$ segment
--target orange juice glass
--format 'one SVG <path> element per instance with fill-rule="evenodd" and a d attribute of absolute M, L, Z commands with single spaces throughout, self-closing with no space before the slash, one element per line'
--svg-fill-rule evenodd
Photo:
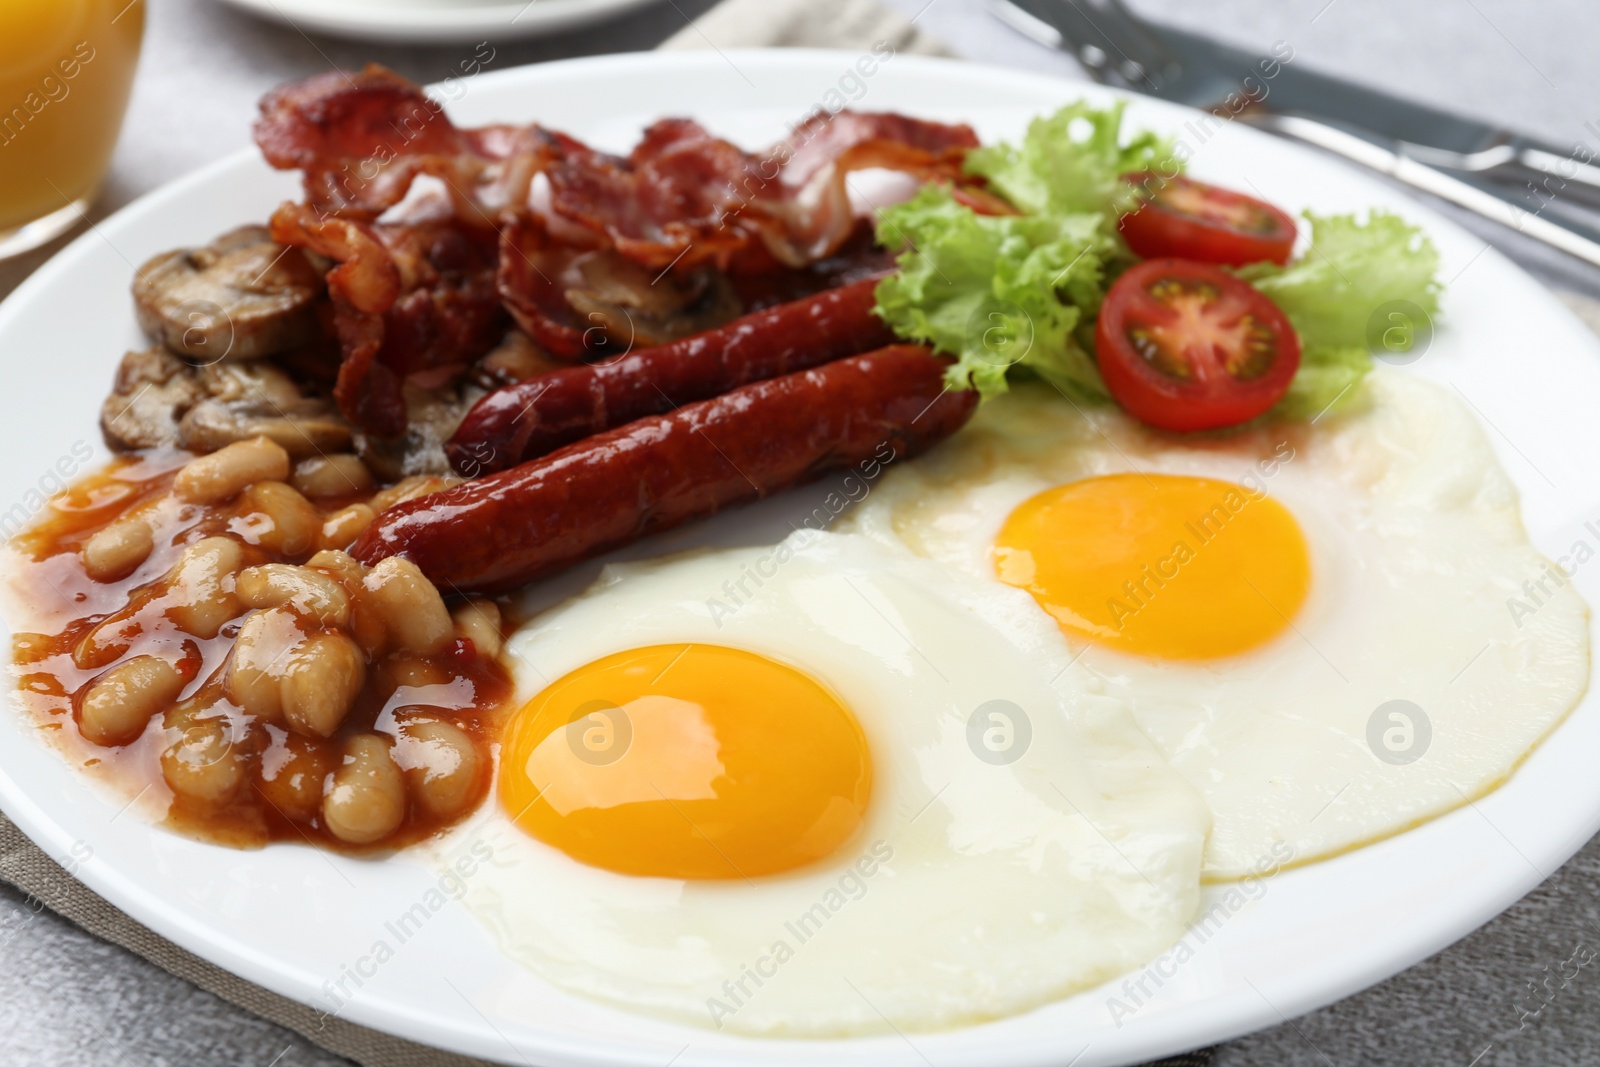
<path fill-rule="evenodd" d="M 123 119 L 144 28 L 144 0 L 0 0 L 0 258 L 33 248 L 65 231 L 81 217 L 105 174 Z"/>

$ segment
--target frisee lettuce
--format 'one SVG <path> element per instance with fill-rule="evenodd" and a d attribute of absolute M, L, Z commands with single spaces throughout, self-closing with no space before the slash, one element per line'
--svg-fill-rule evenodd
<path fill-rule="evenodd" d="M 1074 334 L 1085 315 L 1095 314 L 1104 295 L 1103 265 L 1114 249 L 1098 214 L 984 216 L 957 202 L 944 187 L 928 185 L 911 200 L 884 212 L 877 233 L 882 244 L 913 249 L 900 257 L 898 270 L 877 286 L 878 312 L 900 336 L 916 339 L 957 358 L 946 377 L 954 388 L 976 388 L 985 399 L 1005 391 L 1008 369 L 1020 363 L 1076 399 L 1097 403 L 1109 399 L 1090 354 Z"/>
<path fill-rule="evenodd" d="M 964 170 L 988 181 L 990 188 L 1027 215 L 1101 213 L 1114 223 L 1118 216 L 1135 205 L 1136 189 L 1121 180 L 1124 174 L 1148 170 L 1160 163 L 1167 173 L 1175 166 L 1172 141 L 1145 131 L 1125 143 L 1120 140 L 1124 101 L 1102 109 L 1081 101 L 1033 120 L 1020 144 L 1001 143 L 969 152 Z"/>
<path fill-rule="evenodd" d="M 877 235 L 885 246 L 904 249 L 897 272 L 879 284 L 877 311 L 900 336 L 920 341 L 956 358 L 946 377 L 954 388 L 976 388 L 985 400 L 1005 391 L 1012 370 L 1045 379 L 1076 403 L 1109 401 L 1092 356 L 1093 323 L 1110 284 L 1134 259 L 1116 233 L 1116 218 L 1130 206 L 1131 189 L 1120 176 L 1160 164 L 1170 170 L 1170 144 L 1148 132 L 1122 142 L 1122 104 L 1100 109 L 1081 102 L 1032 122 L 1022 142 L 975 149 L 965 167 L 1024 213 L 1019 216 L 982 216 L 956 201 L 944 187 L 925 186 L 914 199 L 883 212 Z M 1260 263 L 1237 271 L 1281 306 L 1302 338 L 1302 366 L 1276 413 L 1292 418 L 1307 418 L 1349 399 L 1372 364 L 1373 331 L 1392 348 L 1410 343 L 1418 314 L 1428 324 L 1438 311 L 1437 252 L 1420 231 L 1393 214 L 1374 210 L 1369 217 L 1307 215 L 1312 239 L 1306 254 L 1286 267 Z"/>
<path fill-rule="evenodd" d="M 1294 326 L 1302 342 L 1302 366 L 1277 412 L 1289 418 L 1314 417 L 1329 407 L 1347 401 L 1372 365 L 1372 350 L 1380 344 L 1397 352 L 1411 348 L 1418 329 L 1429 328 L 1439 309 L 1438 254 L 1424 233 L 1392 213 L 1373 210 L 1364 221 L 1353 215 L 1323 216 L 1305 213 L 1311 228 L 1311 243 L 1305 255 L 1285 267 L 1258 263 L 1236 272 L 1276 302 Z"/>

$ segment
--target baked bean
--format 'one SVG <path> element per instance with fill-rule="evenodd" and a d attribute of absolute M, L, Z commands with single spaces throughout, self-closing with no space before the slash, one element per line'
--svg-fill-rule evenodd
<path fill-rule="evenodd" d="M 370 498 L 369 503 L 376 512 L 381 512 L 404 499 L 408 499 L 423 487 L 429 484 L 429 476 L 418 475 L 405 478 L 396 483 L 377 492 Z"/>
<path fill-rule="evenodd" d="M 374 488 L 374 481 L 370 471 L 357 455 L 346 453 L 315 456 L 302 460 L 296 465 L 291 484 L 305 496 L 315 499 L 342 498 L 369 494 Z"/>
<path fill-rule="evenodd" d="M 501 631 L 501 614 L 498 606 L 492 601 L 482 598 L 472 598 L 456 608 L 452 615 L 457 632 L 460 636 L 470 640 L 479 654 L 493 660 L 499 656 L 503 642 Z"/>
<path fill-rule="evenodd" d="M 353 609 L 350 622 L 347 631 L 366 655 L 369 661 L 375 660 L 385 652 L 388 642 L 387 629 L 382 619 L 376 611 L 370 607 L 359 606 Z"/>
<path fill-rule="evenodd" d="M 210 458 L 181 453 L 176 463 L 131 459 L 87 481 L 74 506 L 50 510 L 26 542 L 34 564 L 12 649 L 30 714 L 54 726 L 63 719 L 90 761 L 128 787 L 123 799 L 149 784 L 168 799 L 172 828 L 220 844 L 247 848 L 285 839 L 352 853 L 394 848 L 429 836 L 467 816 L 492 793 L 495 745 L 488 725 L 499 718 L 511 688 L 494 655 L 511 629 L 493 600 L 445 596 L 404 560 L 366 568 L 347 551 L 374 518 L 366 467 L 343 454 L 318 462 L 276 436 L 289 455 L 289 467 L 240 472 L 230 458 L 275 454 L 260 441 Z M 73 610 L 53 609 L 48 584 L 62 565 L 76 577 Z M 445 488 L 454 479 L 420 476 L 397 488 L 388 499 L 408 498 Z M 331 481 L 341 469 L 355 478 L 361 494 Z"/>
<path fill-rule="evenodd" d="M 304 565 L 336 578 L 353 594 L 359 593 L 368 570 L 365 566 L 344 551 L 335 549 L 326 549 L 316 553 Z"/>
<path fill-rule="evenodd" d="M 375 511 L 366 504 L 356 503 L 333 513 L 324 520 L 321 535 L 321 544 L 328 549 L 343 549 L 349 547 L 365 530 L 375 518 Z"/>
<path fill-rule="evenodd" d="M 299 493 L 289 485 L 276 481 L 263 481 L 250 486 L 242 495 L 238 509 L 244 529 L 239 532 L 250 543 L 283 555 L 296 556 L 310 552 L 318 546 L 322 528 L 322 518 L 315 508 Z"/>
<path fill-rule="evenodd" d="M 238 576 L 236 585 L 238 597 L 247 606 L 255 608 L 286 606 L 296 613 L 321 625 L 343 627 L 348 621 L 350 610 L 350 596 L 342 584 L 321 572 L 304 567 L 277 563 L 271 563 L 245 569 Z"/>
<path fill-rule="evenodd" d="M 375 565 L 363 581 L 368 600 L 381 616 L 391 640 L 403 649 L 425 655 L 442 651 L 454 638 L 454 625 L 438 590 L 412 562 L 398 557 L 389 557 Z"/>
<path fill-rule="evenodd" d="M 235 442 L 207 455 L 192 460 L 181 469 L 174 482 L 174 491 L 178 498 L 190 503 L 209 504 L 230 499 L 250 484 L 265 481 L 281 481 L 289 476 L 289 456 L 283 447 L 263 435 L 243 441 Z"/>
<path fill-rule="evenodd" d="M 365 681 L 366 671 L 364 654 L 352 640 L 340 633 L 327 632 L 311 636 L 291 654 L 281 687 L 282 710 L 285 722 L 292 729 L 303 734 L 324 737 L 332 735 L 344 721 Z"/>
<path fill-rule="evenodd" d="M 89 741 L 102 746 L 119 746 L 135 740 L 143 731 L 151 718 L 166 711 L 184 688 L 185 680 L 177 669 L 162 659 L 149 655 L 139 655 L 119 664 L 92 682 L 79 703 L 79 730 Z"/>
<path fill-rule="evenodd" d="M 485 780 L 486 761 L 469 735 L 453 723 L 435 718 L 417 718 L 402 724 L 395 752 L 396 761 L 402 767 L 410 794 L 419 807 L 436 818 L 450 818 L 466 810 L 480 797 Z"/>
<path fill-rule="evenodd" d="M 404 819 L 406 807 L 403 777 L 386 741 L 374 734 L 359 734 L 347 738 L 343 747 L 343 764 L 335 769 L 322 805 L 324 824 L 335 837 L 350 844 L 369 844 L 380 840 L 396 830 Z"/>
<path fill-rule="evenodd" d="M 320 812 L 325 780 L 338 764 L 337 748 L 330 743 L 293 733 L 274 732 L 274 740 L 262 755 L 258 788 L 264 799 L 287 818 L 299 822 L 310 822 Z"/>
<path fill-rule="evenodd" d="M 145 520 L 133 516 L 116 520 L 90 537 L 81 550 L 85 569 L 91 578 L 103 582 L 116 581 L 129 575 L 148 557 L 153 548 L 153 533 L 150 526 Z"/>
<path fill-rule="evenodd" d="M 448 683 L 455 675 L 445 667 L 419 657 L 401 654 L 393 656 L 382 663 L 382 680 L 387 684 L 383 687 L 390 693 L 401 687 L 418 688 Z"/>
<path fill-rule="evenodd" d="M 116 613 L 95 626 L 80 640 L 73 653 L 74 664 L 82 670 L 94 670 L 108 666 L 129 651 L 132 641 L 142 633 L 143 625 L 133 617 L 135 613 L 125 608 L 122 612 Z"/>
<path fill-rule="evenodd" d="M 351 596 L 351 613 L 346 629 L 370 660 L 382 655 L 387 643 L 387 630 L 380 612 L 370 603 L 364 584 L 368 569 L 342 550 L 322 550 L 312 557 L 305 565 L 340 581 Z"/>
<path fill-rule="evenodd" d="M 265 722 L 278 723 L 283 718 L 282 685 L 295 652 L 305 642 L 306 637 L 295 615 L 282 607 L 253 612 L 245 619 L 236 637 L 224 677 L 224 688 L 230 700 L 245 712 Z"/>
<path fill-rule="evenodd" d="M 162 754 L 160 761 L 164 780 L 180 796 L 212 805 L 219 805 L 230 799 L 246 780 L 244 754 L 235 743 L 234 732 L 226 717 L 206 707 L 186 703 L 167 712 L 164 724 L 169 730 L 177 731 L 177 736 Z"/>
<path fill-rule="evenodd" d="M 188 634 L 204 639 L 214 638 L 225 623 L 239 615 L 242 609 L 234 588 L 234 579 L 243 562 L 242 546 L 236 541 L 224 535 L 201 539 L 185 548 L 169 578 L 168 605 L 165 610 L 166 617 Z"/>
<path fill-rule="evenodd" d="M 13 660 L 20 665 L 31 664 L 50 657 L 53 653 L 52 647 L 53 639 L 48 635 L 37 633 L 29 633 L 19 632 L 12 635 Z"/>
<path fill-rule="evenodd" d="M 417 475 L 408 477 L 377 493 L 371 498 L 370 503 L 375 512 L 380 512 L 399 503 L 442 490 L 463 481 L 458 475 Z"/>

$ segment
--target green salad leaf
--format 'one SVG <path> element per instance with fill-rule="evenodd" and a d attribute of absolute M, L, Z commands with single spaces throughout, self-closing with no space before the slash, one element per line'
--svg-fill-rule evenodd
<path fill-rule="evenodd" d="M 972 150 L 966 158 L 965 171 L 988 180 L 990 188 L 1026 214 L 1101 213 L 1113 220 L 1133 206 L 1137 190 L 1122 181 L 1122 175 L 1147 170 L 1159 163 L 1169 170 L 1175 167 L 1172 141 L 1144 131 L 1123 144 L 1121 130 L 1125 102 L 1102 108 L 1081 101 L 1032 121 L 1020 144 L 1002 143 Z"/>
<path fill-rule="evenodd" d="M 977 388 L 985 400 L 1006 390 L 1008 370 L 1021 364 L 1078 400 L 1103 403 L 1108 397 L 1090 353 L 1074 334 L 1086 316 L 1095 314 L 1104 295 L 1103 264 L 1114 248 L 1097 213 L 984 216 L 957 202 L 945 188 L 929 185 L 909 201 L 884 211 L 878 230 L 880 243 L 910 249 L 899 259 L 899 270 L 877 286 L 878 312 L 899 335 L 923 342 L 957 358 L 946 376 L 953 388 Z"/>
<path fill-rule="evenodd" d="M 881 213 L 879 243 L 902 250 L 896 272 L 877 286 L 877 313 L 902 337 L 923 342 L 956 359 L 946 375 L 953 388 L 976 388 L 985 400 L 1004 392 L 1012 374 L 1033 375 L 1048 381 L 1074 402 L 1092 404 L 1110 401 L 1092 356 L 1093 323 L 1112 281 L 1135 260 L 1117 234 L 1116 219 L 1131 206 L 1132 189 L 1120 176 L 1160 164 L 1170 170 L 1171 143 L 1146 132 L 1122 142 L 1122 104 L 1100 109 L 1081 102 L 1032 122 L 1022 142 L 974 149 L 965 166 L 1023 213 L 1016 216 L 979 215 L 938 185 L 925 186 L 914 198 Z M 1257 263 L 1236 272 L 1281 306 L 1302 339 L 1302 366 L 1276 413 L 1291 418 L 1310 418 L 1349 398 L 1371 367 L 1374 347 L 1404 352 L 1428 329 L 1438 311 L 1437 252 L 1421 231 L 1390 212 L 1372 211 L 1368 217 L 1307 215 L 1312 237 L 1306 254 L 1285 267 Z"/>
<path fill-rule="evenodd" d="M 1373 210 L 1364 221 L 1353 215 L 1323 216 L 1307 212 L 1312 237 L 1306 255 L 1288 265 L 1256 264 L 1237 272 L 1276 302 L 1292 322 L 1302 342 L 1302 366 L 1277 412 L 1291 418 L 1311 417 L 1349 398 L 1372 365 L 1372 352 L 1379 347 L 1396 352 L 1409 350 L 1438 313 L 1438 254 L 1422 231 L 1392 213 Z"/>

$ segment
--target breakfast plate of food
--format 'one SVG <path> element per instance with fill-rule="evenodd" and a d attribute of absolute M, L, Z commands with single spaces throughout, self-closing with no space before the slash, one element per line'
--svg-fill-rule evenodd
<path fill-rule="evenodd" d="M 536 37 L 578 29 L 618 17 L 659 0 L 221 0 L 241 9 L 307 31 L 361 40 L 432 44 L 453 43 L 472 44 L 488 38 L 498 41 Z"/>
<path fill-rule="evenodd" d="M 1586 496 L 1600 345 L 1550 294 L 1480 241 L 1371 178 L 1213 115 L 1028 74 L 897 54 L 883 45 L 864 54 L 800 51 L 605 57 L 489 74 L 448 104 L 378 66 L 282 86 L 263 99 L 252 148 L 140 200 L 75 242 L 0 305 L 0 342 L 13 367 L 0 425 L 13 704 L 0 723 L 0 806 L 45 851 L 137 921 L 235 974 L 338 1018 L 497 1063 L 1128 1065 L 1271 1025 L 1375 983 L 1473 931 L 1551 873 L 1600 827 L 1600 707 L 1587 695 L 1600 502 Z"/>

